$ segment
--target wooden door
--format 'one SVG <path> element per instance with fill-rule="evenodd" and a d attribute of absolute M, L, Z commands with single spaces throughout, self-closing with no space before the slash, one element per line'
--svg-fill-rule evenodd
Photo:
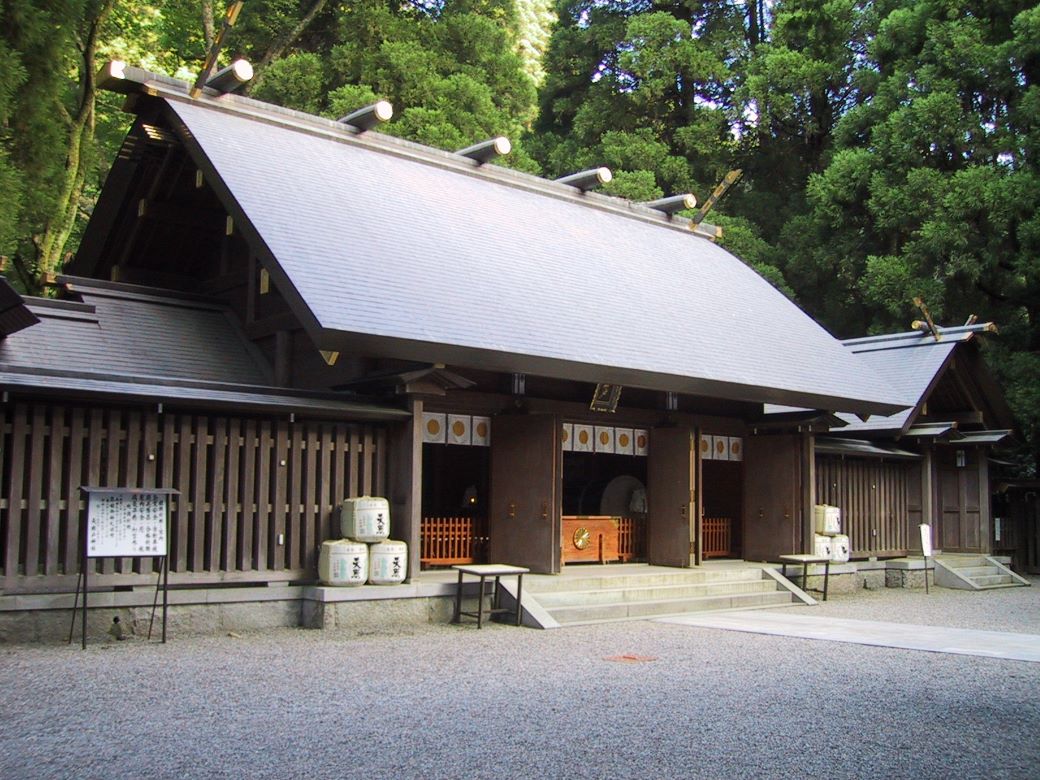
<path fill-rule="evenodd" d="M 803 454 L 801 435 L 753 435 L 745 441 L 744 463 L 744 486 L 745 496 L 743 557 L 747 560 L 775 560 L 777 555 L 807 551 L 805 547 L 812 541 L 803 542 L 802 523 Z"/>
<path fill-rule="evenodd" d="M 956 451 L 943 452 L 939 460 L 938 475 L 942 523 L 939 538 L 942 550 L 948 552 L 985 552 L 982 532 L 983 522 L 983 501 L 989 498 L 983 489 L 980 474 L 979 453 L 969 449 L 965 454 L 965 465 L 958 467 L 956 463 Z"/>
<path fill-rule="evenodd" d="M 560 571 L 560 559 L 562 458 L 558 435 L 560 427 L 553 415 L 496 416 L 492 425 L 490 483 L 489 562 L 525 566 L 538 573 L 554 573 Z"/>
<path fill-rule="evenodd" d="M 651 433 L 648 463 L 648 489 L 647 556 L 649 564 L 680 567 L 690 567 L 691 540 L 696 538 L 695 451 L 693 431 L 686 427 L 674 428 L 656 428 Z"/>

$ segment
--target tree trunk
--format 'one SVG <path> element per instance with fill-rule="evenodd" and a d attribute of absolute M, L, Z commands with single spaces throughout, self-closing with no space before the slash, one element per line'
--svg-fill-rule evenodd
<path fill-rule="evenodd" d="M 327 6 L 327 0 L 315 0 L 308 11 L 300 21 L 284 35 L 273 42 L 265 52 L 259 62 L 254 66 L 255 78 L 247 84 L 244 91 L 247 93 L 262 80 L 264 71 L 269 64 L 283 55 L 286 49 L 290 47 L 306 30 L 316 17 Z"/>
<path fill-rule="evenodd" d="M 86 35 L 80 45 L 80 73 L 81 93 L 75 114 L 68 117 L 68 147 L 62 183 L 55 210 L 47 219 L 39 245 L 38 269 L 41 276 L 59 271 L 63 251 L 74 226 L 86 176 L 89 148 L 94 136 L 95 109 L 97 90 L 95 78 L 96 68 L 95 58 L 99 31 L 115 4 L 115 0 L 103 0 L 94 17 L 84 21 L 87 25 Z"/>
<path fill-rule="evenodd" d="M 212 0 L 201 0 L 201 12 L 205 44 L 205 48 L 207 52 L 212 48 L 216 35 L 213 4 Z"/>

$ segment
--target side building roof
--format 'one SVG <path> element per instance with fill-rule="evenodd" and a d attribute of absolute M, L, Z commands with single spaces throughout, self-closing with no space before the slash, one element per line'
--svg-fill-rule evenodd
<path fill-rule="evenodd" d="M 0 340 L 0 387 L 37 396 L 72 397 L 109 401 L 171 402 L 193 407 L 228 408 L 243 412 L 264 413 L 272 412 L 360 419 L 393 419 L 409 415 L 398 409 L 343 400 L 342 396 L 285 390 L 271 386 L 268 365 L 241 332 L 225 307 L 202 299 L 143 288 L 62 277 L 58 279 L 75 300 L 24 298 L 24 306 L 38 322 Z"/>
<path fill-rule="evenodd" d="M 688 223 L 636 205 L 395 139 L 230 95 L 187 98 L 187 85 L 129 70 L 117 89 L 142 92 L 163 102 L 165 119 L 247 238 L 319 349 L 663 390 L 758 403 L 780 403 L 862 413 L 891 413 L 909 403 L 802 311 L 735 256 L 691 231 Z"/>
<path fill-rule="evenodd" d="M 938 339 L 929 332 L 916 331 L 846 340 L 843 344 L 902 394 L 913 401 L 913 406 L 891 415 L 871 415 L 866 421 L 847 414 L 837 414 L 847 425 L 840 430 L 841 436 L 871 433 L 902 435 L 913 431 L 913 427 L 938 383 L 959 353 L 963 353 L 966 345 L 974 340 L 977 334 L 995 332 L 996 328 L 990 323 L 937 329 Z M 1010 427 L 1012 420 L 1001 393 L 987 376 L 976 376 L 977 380 L 988 384 L 987 402 L 996 409 L 997 424 Z M 980 364 L 974 373 L 984 372 L 984 367 Z"/>

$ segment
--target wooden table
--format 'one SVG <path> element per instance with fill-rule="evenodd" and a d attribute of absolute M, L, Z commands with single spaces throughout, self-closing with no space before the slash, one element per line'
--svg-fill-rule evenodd
<path fill-rule="evenodd" d="M 806 581 L 808 566 L 811 564 L 824 564 L 825 568 L 823 595 L 823 601 L 827 600 L 829 574 L 830 557 L 819 556 L 808 554 L 788 554 L 786 555 L 780 555 L 779 559 L 783 566 L 782 575 L 787 578 L 787 564 L 800 564 L 802 567 L 802 590 L 806 591 Z"/>
<path fill-rule="evenodd" d="M 517 575 L 517 585 L 515 619 L 517 627 L 521 625 L 522 614 L 521 599 L 523 574 L 530 572 L 528 568 L 503 564 L 473 564 L 471 565 L 456 565 L 451 568 L 458 570 L 458 576 L 453 623 L 459 623 L 462 615 L 476 617 L 478 624 L 478 629 L 482 627 L 483 617 L 485 613 L 484 607 L 485 585 L 487 578 L 494 577 L 493 604 L 486 614 L 504 613 L 513 611 L 500 606 L 499 583 L 502 576 Z M 475 612 L 462 610 L 463 574 L 477 575 L 480 579 L 478 598 L 478 607 Z"/>

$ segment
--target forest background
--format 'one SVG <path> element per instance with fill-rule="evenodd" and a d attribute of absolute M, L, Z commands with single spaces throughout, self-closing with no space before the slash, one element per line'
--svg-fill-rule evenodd
<path fill-rule="evenodd" d="M 253 97 L 334 118 L 381 97 L 392 102 L 397 116 L 383 131 L 451 150 L 500 134 L 512 139 L 515 151 L 503 163 L 550 178 L 604 164 L 616 175 L 605 191 L 637 201 L 690 191 L 703 200 L 729 169 L 741 168 L 744 176 L 716 208 L 710 220 L 724 227 L 723 243 L 841 338 L 908 329 L 919 295 L 942 325 L 961 325 L 970 315 L 999 324 L 1001 336 L 986 339 L 985 350 L 1015 412 L 1021 432 L 1016 462 L 1019 477 L 1036 476 L 1040 450 L 1040 5 L 1027 2 L 941 0 L 397 0 L 248 0 L 220 59 L 248 58 L 257 72 L 247 89 Z M 76 244 L 129 122 L 118 96 L 96 91 L 98 64 L 113 58 L 192 81 L 226 12 L 223 0 L 4 0 L 0 21 L 0 250 L 8 277 L 22 290 L 39 294 L 42 275 L 59 271 Z"/>

